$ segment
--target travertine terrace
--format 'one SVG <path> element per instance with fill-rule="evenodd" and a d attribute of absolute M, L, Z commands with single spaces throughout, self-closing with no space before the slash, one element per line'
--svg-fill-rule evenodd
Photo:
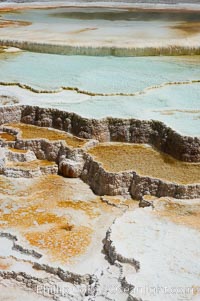
<path fill-rule="evenodd" d="M 0 178 L 1 187 L 0 250 L 0 286 L 2 282 L 2 296 L 12 296 L 12 289 L 19 290 L 34 300 L 54 298 L 60 300 L 82 300 L 143 300 L 144 295 L 153 300 L 159 300 L 148 291 L 144 292 L 139 286 L 144 287 L 153 286 L 157 279 L 152 277 L 149 264 L 145 263 L 148 252 L 145 245 L 150 243 L 150 237 L 154 237 L 159 224 L 160 237 L 155 237 L 155 243 L 159 244 L 168 226 L 171 232 L 161 250 L 160 265 L 168 255 L 168 245 L 174 240 L 174 232 L 178 228 L 181 235 L 173 254 L 176 259 L 182 247 L 181 242 L 189 237 L 191 242 L 184 254 L 180 263 L 183 271 L 175 271 L 179 280 L 186 277 L 187 260 L 196 261 L 196 257 L 192 257 L 195 249 L 192 245 L 193 236 L 198 235 L 199 225 L 198 221 L 200 189 L 199 170 L 199 139 L 181 136 L 161 123 L 121 119 L 89 120 L 74 114 L 51 109 L 27 106 L 1 107 L 1 128 L 0 141 L 1 145 Z M 193 287 L 199 285 L 192 266 L 189 270 L 190 276 L 186 285 Z M 165 272 L 168 277 L 167 285 L 169 289 L 174 283 L 173 273 L 166 265 Z M 144 226 L 143 222 L 148 228 L 148 234 L 139 242 L 138 237 Z M 160 277 L 159 286 L 165 285 L 165 281 L 158 273 L 155 277 Z M 176 300 L 177 295 L 169 294 L 167 300 Z M 184 294 L 191 297 L 197 293 L 193 290 Z M 152 255 L 152 265 L 155 265 L 157 254 Z M 126 241 L 136 242 L 131 245 Z"/>
<path fill-rule="evenodd" d="M 188 9 L 182 8 L 179 3 L 179 11 L 169 6 L 166 12 L 162 5 L 160 9 L 152 5 L 147 8 L 134 6 L 134 2 L 127 6 L 119 2 L 114 4 L 104 2 L 104 8 L 102 3 L 98 4 L 91 1 L 90 6 L 86 7 L 84 2 L 72 4 L 65 0 L 66 7 L 59 7 L 59 2 L 56 8 L 48 7 L 48 2 L 44 8 L 36 2 L 35 9 L 40 9 L 41 18 L 34 19 L 34 5 L 32 8 L 28 6 L 24 9 L 23 4 L 14 5 L 10 7 L 2 9 L 2 15 L 0 19 L 0 45 L 16 47 L 26 50 L 47 53 L 87 55 L 106 55 L 129 56 L 172 55 L 200 54 L 199 35 L 200 37 L 199 26 L 200 22 L 198 5 L 194 6 L 190 5 Z M 55 23 L 52 27 L 52 19 Z M 149 21 L 147 26 L 145 21 Z M 48 30 L 50 25 L 51 31 Z"/>
<path fill-rule="evenodd" d="M 120 0 L 104 2 L 56 0 L 42 1 L 2 0 L 0 4 L 0 301 L 178 301 L 182 300 L 199 301 L 200 297 L 199 273 L 200 269 L 200 141 L 200 79 L 199 75 L 200 59 L 200 13 L 198 0 L 158 0 L 129 0 L 125 3 Z"/>
<path fill-rule="evenodd" d="M 152 121 L 148 122 L 144 121 L 115 119 L 94 120 L 84 119 L 77 115 L 52 109 L 41 109 L 37 107 L 21 106 L 1 108 L 2 120 L 2 145 L 24 150 L 33 151 L 37 159 L 52 161 L 58 165 L 59 174 L 68 177 L 78 177 L 88 184 L 97 195 L 126 195 L 130 194 L 133 198 L 140 199 L 147 193 L 158 197 L 167 196 L 178 198 L 197 198 L 199 194 L 199 161 L 200 151 L 198 138 L 183 137 L 161 123 Z M 5 161 L 2 168 L 6 170 L 12 164 Z M 20 164 L 14 163 L 13 168 L 20 168 Z M 36 167 L 38 163 L 34 160 L 31 167 Z M 40 163 L 43 167 L 46 163 Z M 108 142 L 119 142 L 112 144 Z M 143 145 L 148 143 L 149 147 Z"/>

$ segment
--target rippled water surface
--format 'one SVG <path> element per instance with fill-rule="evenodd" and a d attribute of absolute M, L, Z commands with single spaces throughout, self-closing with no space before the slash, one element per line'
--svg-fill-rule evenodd
<path fill-rule="evenodd" d="M 22 52 L 17 54 L 0 54 L 0 81 L 3 82 L 26 84 L 38 90 L 55 90 L 61 87 L 74 88 L 78 90 L 73 92 L 67 90 L 51 94 L 37 94 L 15 87 L 13 96 L 23 99 L 23 103 L 57 108 L 75 112 L 84 116 L 99 118 L 109 116 L 129 118 L 132 117 L 142 119 L 157 119 L 162 121 L 184 134 L 200 136 L 200 60 L 199 56 L 189 57 L 129 57 L 124 58 L 110 57 L 72 56 L 40 54 L 26 52 Z M 12 87 L 3 87 L 8 90 Z M 25 96 L 24 93 L 30 93 Z"/>
<path fill-rule="evenodd" d="M 25 52 L 18 54 L 0 54 L 0 81 L 18 82 L 45 89 L 54 89 L 62 86 L 69 87 L 77 87 L 80 89 L 97 93 L 132 93 L 143 90 L 146 88 L 171 82 L 191 81 L 200 79 L 200 59 L 198 56 L 194 57 L 146 57 L 140 58 L 128 57 L 124 58 L 108 57 L 72 56 L 52 55 Z"/>

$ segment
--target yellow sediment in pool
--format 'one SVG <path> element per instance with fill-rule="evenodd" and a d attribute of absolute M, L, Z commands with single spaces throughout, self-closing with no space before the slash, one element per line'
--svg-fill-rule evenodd
<path fill-rule="evenodd" d="M 9 133 L 5 132 L 1 132 L 0 135 L 0 139 L 2 139 L 6 141 L 15 141 L 16 139 L 17 138 L 13 135 Z"/>
<path fill-rule="evenodd" d="M 76 210 L 81 210 L 85 212 L 88 216 L 93 218 L 99 216 L 100 214 L 100 212 L 95 208 L 98 206 L 97 202 L 90 202 L 78 201 L 64 200 L 66 201 L 62 201 L 58 202 L 58 206 L 62 208 L 70 208 Z"/>
<path fill-rule="evenodd" d="M 89 154 L 92 155 L 95 160 L 100 162 L 107 171 L 112 172 L 130 171 L 131 170 L 136 171 L 139 175 L 162 179 L 168 181 L 177 183 L 184 184 L 200 183 L 200 163 L 188 163 L 179 161 L 175 159 L 170 156 L 166 155 L 155 150 L 151 147 L 144 145 L 116 143 L 110 144 L 101 144 L 89 150 Z"/>
<path fill-rule="evenodd" d="M 86 251 L 91 239 L 92 229 L 88 227 L 77 225 L 70 224 L 66 217 L 61 217 L 51 212 L 46 211 L 45 209 L 36 205 L 30 205 L 30 204 L 25 207 L 20 208 L 16 210 L 12 210 L 12 206 L 9 213 L 5 214 L 1 214 L 0 220 L 4 222 L 0 228 L 7 228 L 8 226 L 20 230 L 24 237 L 29 243 L 31 245 L 36 247 L 45 252 L 48 256 L 54 260 L 61 262 L 65 262 L 72 257 L 79 255 Z M 9 206 L 6 207 L 9 209 Z"/>
<path fill-rule="evenodd" d="M 29 139 L 47 139 L 51 141 L 55 141 L 62 140 L 66 142 L 66 144 L 72 147 L 79 147 L 83 146 L 86 142 L 87 140 L 82 139 L 75 136 L 73 136 L 65 132 L 53 129 L 25 124 L 19 123 L 14 124 L 16 123 L 10 124 L 12 123 L 5 125 L 19 130 L 20 130 L 22 139 L 28 140 Z"/>
<path fill-rule="evenodd" d="M 9 162 L 5 165 L 8 167 L 18 168 L 26 170 L 35 169 L 37 169 L 39 167 L 43 167 L 52 166 L 56 164 L 53 162 L 52 162 L 45 160 L 32 160 L 34 161 L 17 162 Z"/>
<path fill-rule="evenodd" d="M 4 232 L 11 229 L 20 233 L 20 235 L 27 244 L 29 248 L 34 248 L 54 262 L 65 264 L 86 253 L 92 241 L 92 238 L 95 232 L 94 224 L 103 213 L 115 210 L 106 204 L 102 204 L 99 197 L 94 196 L 88 187 L 78 179 L 68 179 L 55 175 L 47 175 L 34 179 L 25 179 L 25 182 L 19 179 L 7 178 L 0 175 L 0 201 L 1 205 L 0 214 L 0 230 Z M 81 196 L 87 198 L 82 201 Z M 9 190 L 9 199 L 7 192 Z"/>
<path fill-rule="evenodd" d="M 9 213 L 1 214 L 1 220 L 5 221 L 6 223 L 1 227 L 5 227 L 9 224 L 10 227 L 15 227 L 20 228 L 25 230 L 26 228 L 36 226 L 40 226 L 46 224 L 58 223 L 60 222 L 60 218 L 56 215 L 50 212 L 45 212 L 44 207 L 43 209 L 37 205 L 33 205 L 29 203 L 29 204 L 23 206 L 16 210 L 13 210 L 13 209 L 12 205 L 6 207 L 9 211 Z"/>
<path fill-rule="evenodd" d="M 45 249 L 52 259 L 63 263 L 67 261 L 71 258 L 79 255 L 85 252 L 91 240 L 92 231 L 89 227 L 81 226 L 71 226 L 67 225 L 66 230 L 64 225 L 60 226 L 55 225 L 55 227 L 53 227 L 47 231 L 29 232 L 25 234 L 25 237 L 29 242 L 32 246 L 35 246 L 41 249 Z"/>
<path fill-rule="evenodd" d="M 8 148 L 8 150 L 16 153 L 23 153 L 23 154 L 27 153 L 27 150 L 24 150 L 12 148 Z"/>

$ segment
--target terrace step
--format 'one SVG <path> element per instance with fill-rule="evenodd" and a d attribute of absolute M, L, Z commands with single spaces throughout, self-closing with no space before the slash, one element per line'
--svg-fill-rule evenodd
<path fill-rule="evenodd" d="M 14 178 L 22 177 L 29 178 L 50 174 L 57 174 L 58 172 L 58 167 L 56 163 L 45 160 L 37 160 L 34 153 L 31 151 L 22 151 L 10 149 L 0 149 L 0 173 L 8 177 L 16 177 Z"/>
<path fill-rule="evenodd" d="M 22 162 L 17 162 L 11 161 L 6 163 L 5 167 L 3 169 L 3 174 L 8 177 L 16 177 L 14 178 L 22 177 L 29 178 L 41 176 L 41 175 L 56 174 L 58 173 L 58 167 L 54 162 L 50 162 L 46 160 L 32 160 L 34 161 Z"/>

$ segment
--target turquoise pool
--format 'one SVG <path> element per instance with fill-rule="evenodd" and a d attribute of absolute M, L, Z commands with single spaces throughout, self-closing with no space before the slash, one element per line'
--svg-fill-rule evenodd
<path fill-rule="evenodd" d="M 109 116 L 128 118 L 151 119 L 161 120 L 183 134 L 196 136 L 200 136 L 200 59 L 198 56 L 190 57 L 155 57 L 131 58 L 76 56 L 69 56 L 41 54 L 26 52 L 14 54 L 0 54 L 0 81 L 4 82 L 25 84 L 38 90 L 45 90 L 57 93 L 34 93 L 17 87 L 1 86 L 1 94 L 7 94 L 18 97 L 20 103 L 33 104 L 48 107 L 52 107 L 72 111 L 87 117 L 101 118 Z M 62 87 L 77 88 L 79 92 L 59 89 Z"/>
<path fill-rule="evenodd" d="M 61 87 L 77 87 L 80 89 L 96 93 L 134 93 L 156 85 L 161 85 L 167 83 L 180 82 L 196 80 L 200 80 L 200 57 L 133 57 L 102 57 L 80 56 L 73 56 L 55 55 L 41 54 L 26 52 L 15 54 L 0 54 L 0 81 L 9 82 L 17 82 L 26 84 L 41 89 L 52 90 Z"/>

